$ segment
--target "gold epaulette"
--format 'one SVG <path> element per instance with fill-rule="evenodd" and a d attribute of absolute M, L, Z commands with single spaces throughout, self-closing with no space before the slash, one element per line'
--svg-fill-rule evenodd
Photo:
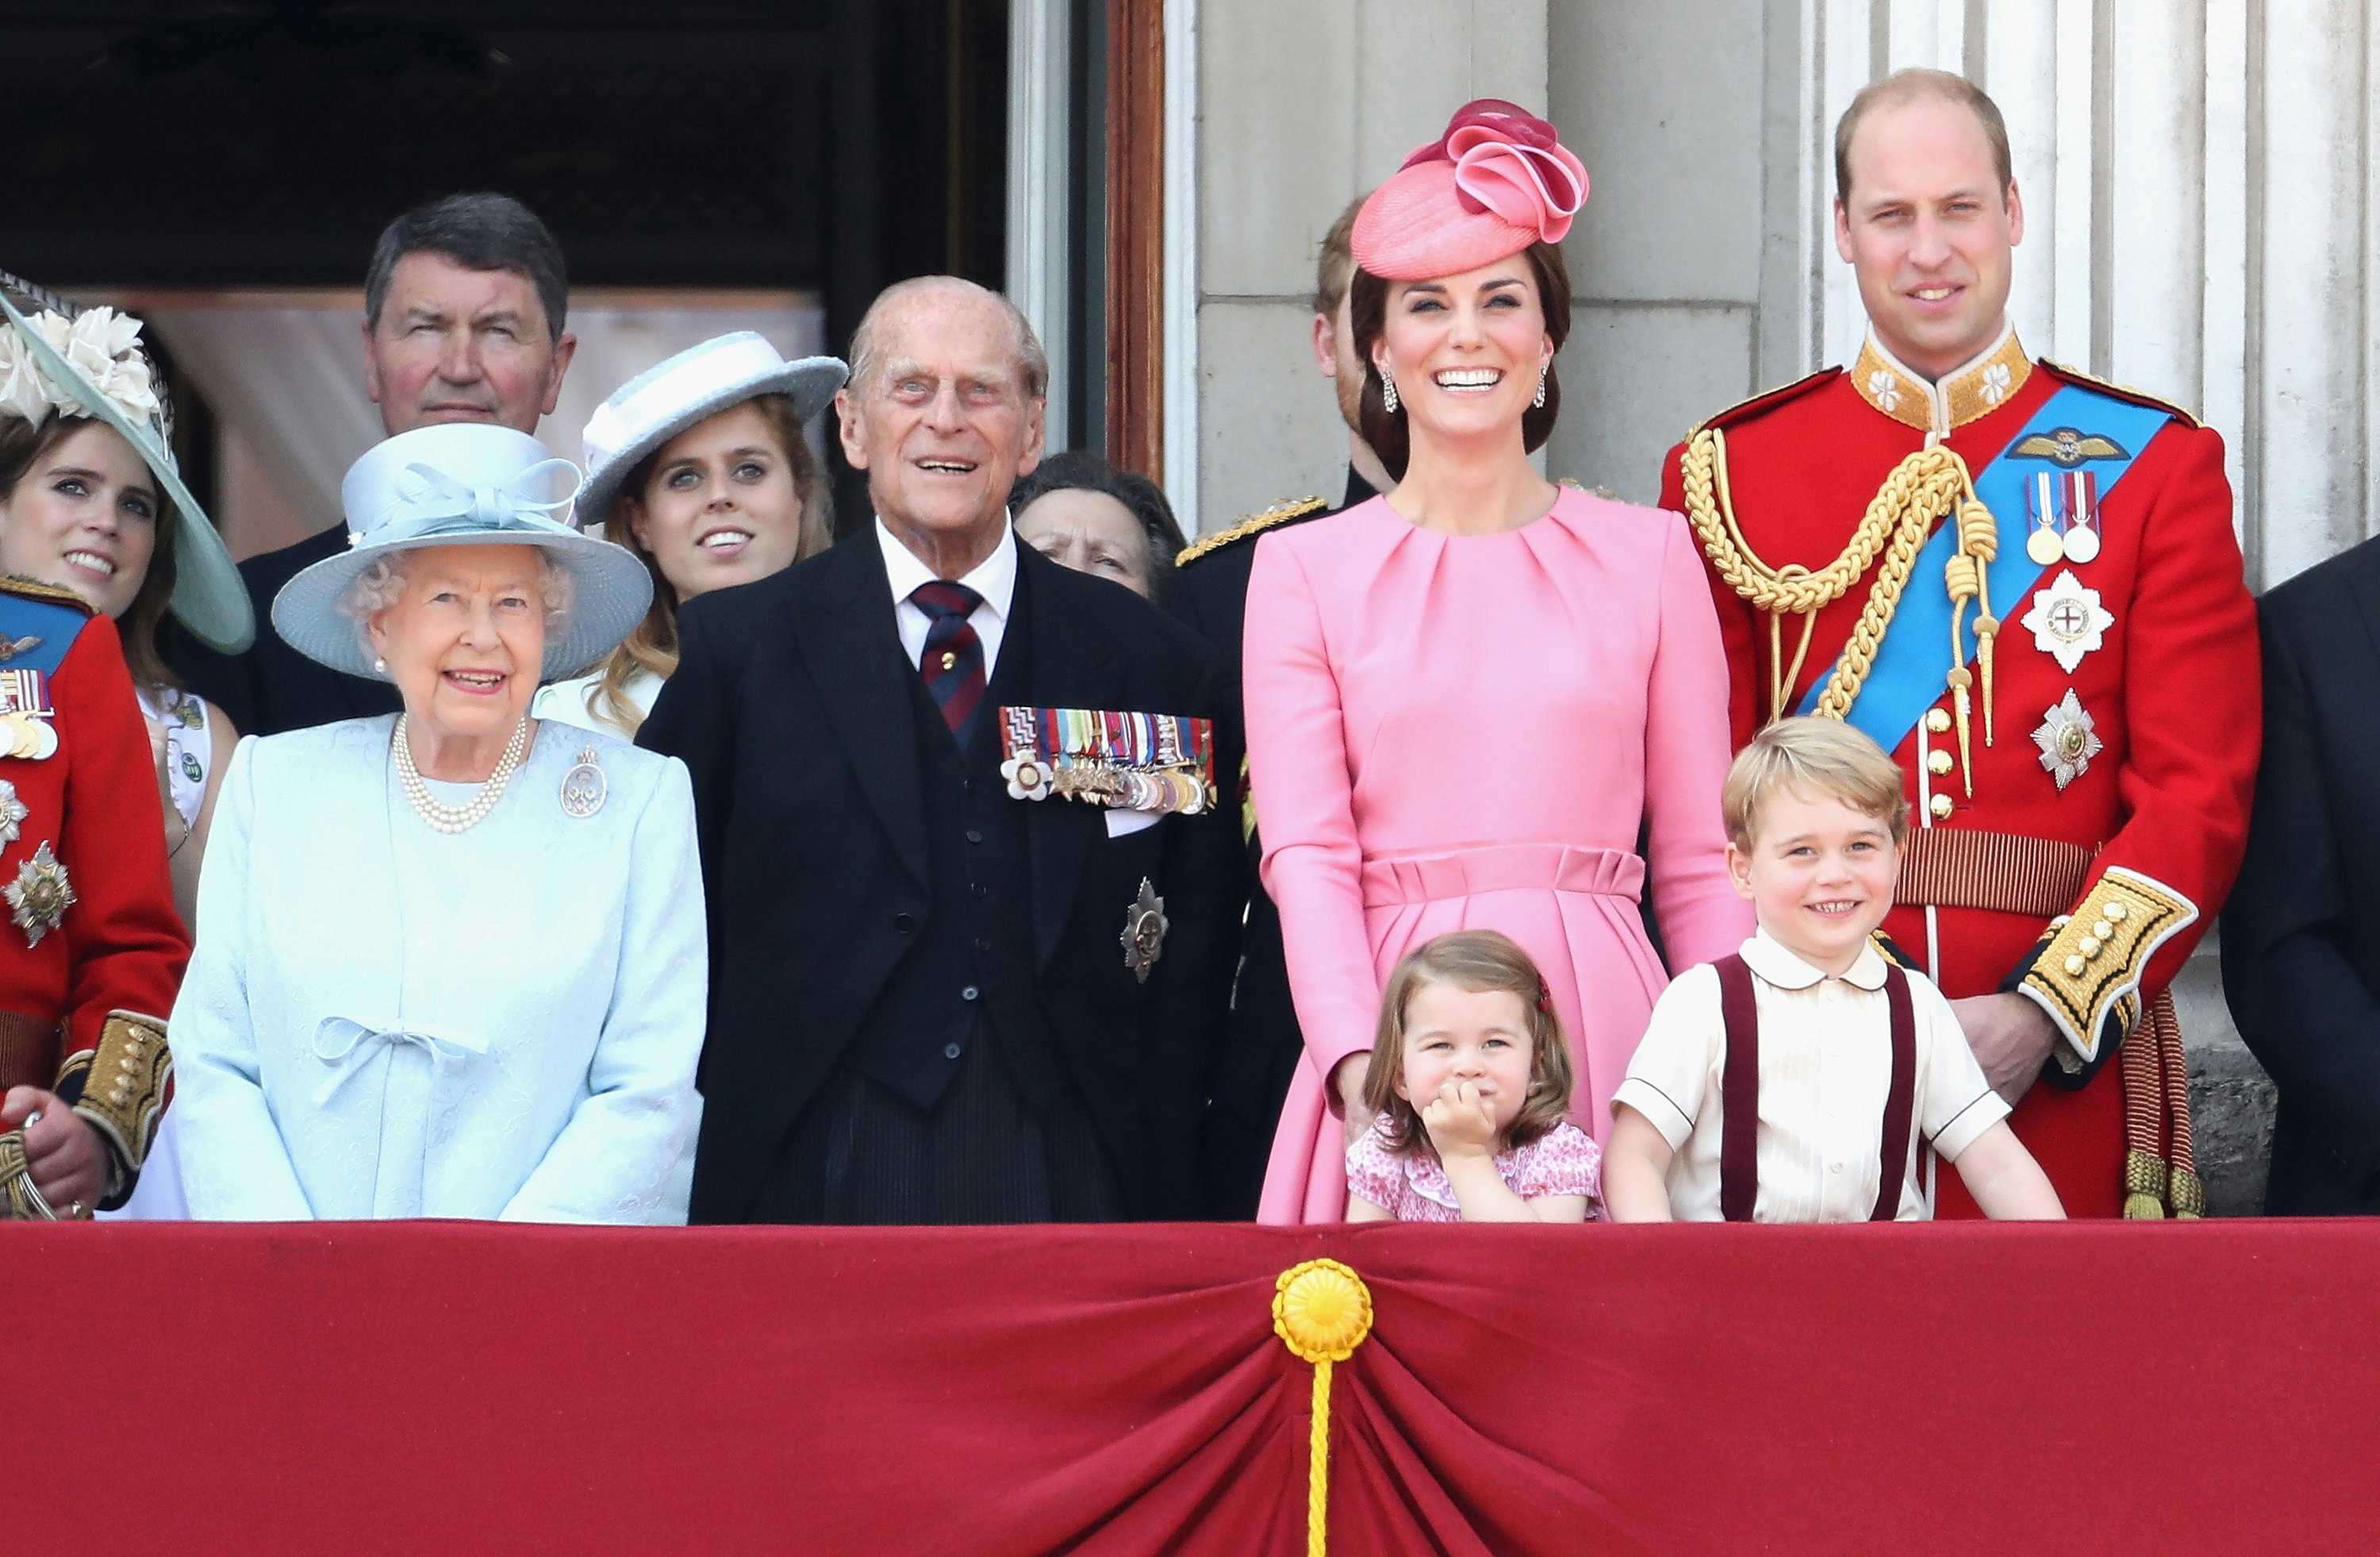
<path fill-rule="evenodd" d="M 1795 398 L 1831 381 L 1842 372 L 1841 368 L 1830 366 L 1790 383 L 1763 391 L 1720 410 L 1691 429 L 1686 436 L 1690 439 L 1707 428 L 1727 428 L 1773 406 Z"/>
<path fill-rule="evenodd" d="M 2203 424 L 2192 412 L 2173 402 L 2131 386 L 2106 380 L 2047 359 L 2038 359 L 2040 364 L 2060 378 L 2104 392 L 2124 401 L 2169 413 L 2189 428 L 2197 429 Z"/>
<path fill-rule="evenodd" d="M 1256 536 L 1271 528 L 1315 514 L 1328 505 L 1319 495 L 1283 500 L 1262 511 L 1242 517 L 1228 528 L 1205 537 L 1182 551 L 1175 558 L 1176 566 L 1184 566 L 1226 547 Z"/>
<path fill-rule="evenodd" d="M 17 575 L 0 575 L 0 593 L 74 608 L 86 616 L 93 614 L 93 608 L 84 597 L 73 590 Z"/>

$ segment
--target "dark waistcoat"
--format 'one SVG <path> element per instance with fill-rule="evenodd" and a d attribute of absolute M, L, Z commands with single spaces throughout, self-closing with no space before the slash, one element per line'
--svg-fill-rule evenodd
<path fill-rule="evenodd" d="M 1068 1083 L 1038 998 L 1033 945 L 1026 803 L 1010 798 L 1002 774 L 997 706 L 1026 700 L 1030 652 L 1022 609 L 1012 613 L 995 671 L 978 716 L 971 748 L 963 756 L 921 676 L 908 677 L 928 842 L 929 907 L 908 950 L 863 1021 L 846 1055 L 849 1065 L 921 1109 L 930 1109 L 957 1072 L 965 1048 L 991 1035 L 1014 1082 L 1035 1110 L 1048 1110 Z"/>

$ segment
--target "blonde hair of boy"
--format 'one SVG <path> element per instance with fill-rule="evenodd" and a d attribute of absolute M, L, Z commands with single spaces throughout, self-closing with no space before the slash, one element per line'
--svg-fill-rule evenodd
<path fill-rule="evenodd" d="M 1400 1158 L 1434 1150 L 1415 1103 L 1397 1094 L 1394 1084 L 1402 1070 L 1407 1006 L 1424 986 L 1447 982 L 1470 992 L 1509 991 L 1522 1002 L 1532 1044 L 1530 1080 L 1525 1100 L 1505 1137 L 1512 1150 L 1535 1143 L 1567 1119 L 1574 1083 L 1570 1052 L 1544 979 L 1525 950 L 1511 939 L 1494 931 L 1464 931 L 1438 935 L 1402 959 L 1389 979 L 1365 1083 L 1364 1104 L 1385 1122 L 1390 1153 Z"/>
<path fill-rule="evenodd" d="M 1840 720 L 1795 715 L 1768 724 L 1735 757 L 1722 788 L 1721 806 L 1727 835 L 1737 849 L 1749 852 L 1756 836 L 1760 808 L 1782 791 L 1808 798 L 1829 797 L 1886 824 L 1896 846 L 1905 842 L 1909 825 L 1909 808 L 1902 775 L 1898 766 L 1872 737 Z"/>

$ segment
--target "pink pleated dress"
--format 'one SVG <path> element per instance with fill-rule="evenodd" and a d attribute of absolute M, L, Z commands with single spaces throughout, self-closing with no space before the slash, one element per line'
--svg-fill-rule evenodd
<path fill-rule="evenodd" d="M 1548 982 L 1577 1065 L 1572 1120 L 1600 1142 L 1609 1135 L 1610 1101 L 1668 978 L 1638 915 L 1646 868 L 1635 852 L 1641 823 L 1648 830 L 1653 898 L 1671 964 L 1680 969 L 1729 954 L 1753 931 L 1752 912 L 1727 881 L 1719 794 L 1729 761 L 1728 679 L 1715 611 L 1698 553 L 1682 517 L 1563 489 L 1548 516 L 1512 531 L 1453 537 L 1413 526 L 1381 498 L 1261 540 L 1247 598 L 1245 686 L 1251 779 L 1265 849 L 1263 879 L 1281 915 L 1291 984 L 1306 1046 L 1276 1136 L 1257 1218 L 1275 1224 L 1343 1220 L 1346 1194 L 1343 1126 L 1325 1103 L 1325 1078 L 1340 1059 L 1372 1048 L 1385 978 L 1406 951 L 1439 934 L 1466 927 L 1500 930 L 1529 950 Z"/>

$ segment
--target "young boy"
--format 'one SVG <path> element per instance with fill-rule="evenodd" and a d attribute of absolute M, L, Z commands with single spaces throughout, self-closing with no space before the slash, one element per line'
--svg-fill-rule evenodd
<path fill-rule="evenodd" d="M 1870 938 L 1890 907 L 1908 815 L 1900 772 L 1869 736 L 1838 721 L 1793 717 L 1767 726 L 1735 760 L 1722 794 L 1730 877 L 1755 908 L 1759 931 L 1732 956 L 1682 975 L 1662 996 L 1620 1088 L 1603 1167 L 1606 1205 L 1614 1221 L 1718 1220 L 1803 1222 L 1929 1218 L 1921 1146 L 1953 1164 L 1981 1208 L 1992 1218 L 2062 1219 L 2063 1210 L 2046 1177 L 2005 1123 L 2010 1106 L 1989 1087 L 1946 1000 L 1929 980 L 1888 962 Z"/>

